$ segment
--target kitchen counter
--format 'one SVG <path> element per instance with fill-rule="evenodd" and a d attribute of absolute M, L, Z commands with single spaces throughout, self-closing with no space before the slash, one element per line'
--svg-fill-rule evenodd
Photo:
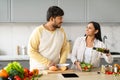
<path fill-rule="evenodd" d="M 4 61 L 7 60 L 29 60 L 29 56 L 27 55 L 0 55 L 0 59 L 1 61 L 4 60 Z M 114 59 L 115 58 L 118 57 L 116 58 L 120 57 L 120 55 L 112 55 Z M 68 59 L 70 59 L 70 55 L 68 55 Z"/>
<path fill-rule="evenodd" d="M 75 71 L 71 73 L 75 73 L 80 77 L 76 78 L 65 78 L 60 74 L 62 73 L 60 73 L 46 74 L 45 76 L 45 74 L 37 80 L 49 80 L 47 79 L 52 80 L 120 80 L 120 76 L 108 75 L 101 73 L 102 74 L 97 74 L 97 72 L 98 70 L 95 71 L 89 72 L 81 72 Z M 70 73 L 72 72 L 67 72 Z"/>
<path fill-rule="evenodd" d="M 119 57 L 120 59 L 120 55 L 112 55 L 113 59 L 114 58 L 118 57 L 117 58 Z M 71 54 L 70 55 L 69 53 L 68 58 L 70 58 Z"/>

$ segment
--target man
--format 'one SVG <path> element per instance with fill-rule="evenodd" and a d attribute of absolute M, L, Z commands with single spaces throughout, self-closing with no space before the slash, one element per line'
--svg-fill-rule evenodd
<path fill-rule="evenodd" d="M 36 68 L 42 70 L 47 69 L 51 66 L 55 65 L 59 63 L 64 63 L 66 62 L 67 54 L 69 50 L 69 46 L 67 46 L 66 35 L 63 29 L 64 28 L 61 28 L 62 21 L 64 13 L 64 11 L 60 8 L 56 6 L 52 6 L 48 9 L 47 14 L 47 22 L 44 24 L 43 24 L 35 29 L 32 34 L 29 40 L 28 51 L 30 58 L 30 68 L 31 70 Z"/>

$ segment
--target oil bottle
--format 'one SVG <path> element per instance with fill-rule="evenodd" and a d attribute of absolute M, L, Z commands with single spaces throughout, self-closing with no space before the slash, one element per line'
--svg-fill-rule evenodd
<path fill-rule="evenodd" d="M 94 47 L 93 46 L 93 50 L 95 50 L 99 52 L 105 53 L 109 53 L 109 50 L 104 48 Z"/>

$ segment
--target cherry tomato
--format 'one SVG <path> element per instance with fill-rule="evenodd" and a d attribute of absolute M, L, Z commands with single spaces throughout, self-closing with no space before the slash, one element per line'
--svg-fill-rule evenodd
<path fill-rule="evenodd" d="M 15 78 L 13 79 L 18 80 L 23 80 L 17 75 L 13 77 Z"/>

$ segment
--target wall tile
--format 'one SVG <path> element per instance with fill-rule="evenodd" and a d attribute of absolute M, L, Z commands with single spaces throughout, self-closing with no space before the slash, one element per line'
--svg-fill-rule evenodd
<path fill-rule="evenodd" d="M 21 49 L 22 45 L 23 45 L 27 46 L 29 37 L 30 37 L 30 35 L 35 28 L 36 27 L 42 24 L 43 23 L 0 23 L 0 54 L 11 55 L 17 55 L 16 53 L 16 49 L 17 45 L 19 45 Z M 120 33 L 120 23 L 101 23 L 102 37 L 105 35 L 107 36 L 107 39 L 105 40 L 107 47 L 111 50 L 109 51 L 120 52 L 120 37 L 119 39 Z M 79 35 L 80 37 L 84 36 L 87 23 L 86 25 L 86 23 L 82 24 L 84 23 L 66 23 L 62 25 L 64 26 L 63 27 L 66 33 L 68 40 L 72 40 L 72 44 L 73 46 L 74 42 Z"/>

